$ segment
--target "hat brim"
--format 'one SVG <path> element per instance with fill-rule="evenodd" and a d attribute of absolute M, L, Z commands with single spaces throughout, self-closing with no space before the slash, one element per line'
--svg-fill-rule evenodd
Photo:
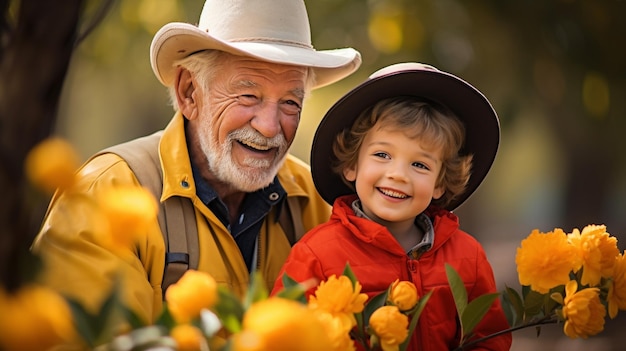
<path fill-rule="evenodd" d="M 454 112 L 464 124 L 466 131 L 466 141 L 460 153 L 473 155 L 472 172 L 465 191 L 453 200 L 445 209 L 453 210 L 463 203 L 478 188 L 490 169 L 497 153 L 500 136 L 500 127 L 497 115 L 491 104 L 483 94 L 468 83 L 453 75 L 441 71 L 416 69 L 392 73 L 370 79 L 349 92 L 331 107 L 321 121 L 313 139 L 310 159 L 313 179 L 318 192 L 331 205 L 337 197 L 355 192 L 344 183 L 340 175 L 331 170 L 334 159 L 332 146 L 336 137 L 341 131 L 350 127 L 361 112 L 370 106 L 383 99 L 399 96 L 412 96 L 425 98 L 446 106 Z"/>
<path fill-rule="evenodd" d="M 361 58 L 359 52 L 351 48 L 317 51 L 312 48 L 288 45 L 272 42 L 257 42 L 251 41 L 231 42 L 223 41 L 212 36 L 208 33 L 191 24 L 175 22 L 164 25 L 156 34 L 151 45 L 151 66 L 156 76 L 163 85 L 168 86 L 172 85 L 175 73 L 174 62 L 196 52 L 204 50 L 218 50 L 241 56 L 246 56 L 269 62 L 290 65 L 311 67 L 316 73 L 316 88 L 330 84 L 343 78 L 354 72 L 361 65 Z"/>

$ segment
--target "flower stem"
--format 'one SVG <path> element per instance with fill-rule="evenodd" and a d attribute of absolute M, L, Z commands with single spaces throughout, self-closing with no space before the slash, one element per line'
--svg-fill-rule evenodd
<path fill-rule="evenodd" d="M 554 316 L 550 315 L 534 321 L 531 321 L 525 324 L 521 324 L 517 326 L 502 330 L 498 332 L 482 337 L 460 345 L 452 351 L 461 351 L 489 339 L 508 333 L 530 327 L 548 324 L 553 324 L 558 322 L 558 319 L 554 318 Z"/>

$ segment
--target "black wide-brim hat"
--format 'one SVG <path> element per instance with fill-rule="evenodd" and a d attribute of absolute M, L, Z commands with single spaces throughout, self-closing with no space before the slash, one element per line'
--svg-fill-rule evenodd
<path fill-rule="evenodd" d="M 500 138 L 500 127 L 497 115 L 488 99 L 477 89 L 465 81 L 449 73 L 441 71 L 429 65 L 411 62 L 391 65 L 372 74 L 369 79 L 346 94 L 332 106 L 320 122 L 313 140 L 310 158 L 313 180 L 318 191 L 326 202 L 332 204 L 337 197 L 355 193 L 332 168 L 334 163 L 333 144 L 338 134 L 345 129 L 349 129 L 362 111 L 384 99 L 400 96 L 412 96 L 430 100 L 447 107 L 463 122 L 465 129 L 465 142 L 461 149 L 463 155 L 473 154 L 472 172 L 465 191 L 457 196 L 445 208 L 451 211 L 463 203 L 479 186 L 491 168 L 497 152 Z"/>

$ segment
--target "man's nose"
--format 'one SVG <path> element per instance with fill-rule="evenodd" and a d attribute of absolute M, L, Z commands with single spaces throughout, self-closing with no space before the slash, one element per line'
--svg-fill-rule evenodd
<path fill-rule="evenodd" d="M 260 105 L 251 121 L 251 126 L 265 137 L 271 138 L 281 133 L 280 114 L 280 110 L 278 104 L 275 102 L 265 102 Z"/>

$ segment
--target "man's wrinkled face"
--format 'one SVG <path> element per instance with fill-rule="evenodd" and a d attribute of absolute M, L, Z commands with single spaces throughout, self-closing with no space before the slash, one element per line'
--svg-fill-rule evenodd
<path fill-rule="evenodd" d="M 198 131 L 201 148 L 208 159 L 208 168 L 220 180 L 242 191 L 249 192 L 265 187 L 271 183 L 284 160 L 296 133 L 304 97 L 304 90 L 307 71 L 304 67 L 289 66 L 264 62 L 245 57 L 229 56 L 227 60 L 222 60 L 215 77 L 210 83 L 199 107 L 199 124 Z"/>

